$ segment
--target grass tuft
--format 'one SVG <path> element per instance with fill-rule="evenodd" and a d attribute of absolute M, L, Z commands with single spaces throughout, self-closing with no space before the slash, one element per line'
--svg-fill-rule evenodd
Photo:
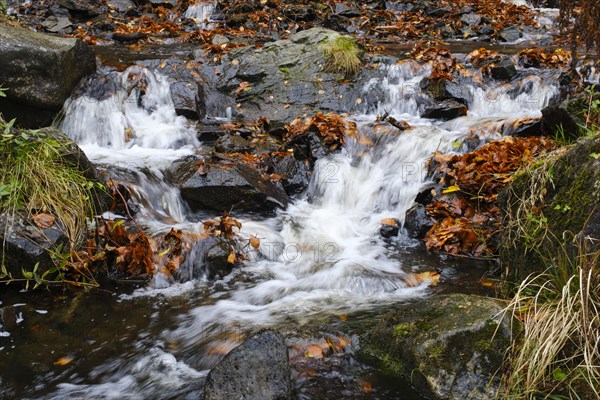
<path fill-rule="evenodd" d="M 95 214 L 94 194 L 100 185 L 88 180 L 81 169 L 77 168 L 69 149 L 73 148 L 68 139 L 62 139 L 53 135 L 46 130 L 18 130 L 13 127 L 14 121 L 6 122 L 0 117 L 0 152 L 3 156 L 0 160 L 0 212 L 9 215 L 9 220 L 13 220 L 17 214 L 32 217 L 43 212 L 52 216 L 57 220 L 55 226 L 63 232 L 74 248 L 80 242 L 87 228 L 87 219 Z"/>
<path fill-rule="evenodd" d="M 326 62 L 325 69 L 326 72 L 343 74 L 346 79 L 352 78 L 354 76 L 360 71 L 362 66 L 361 53 L 361 49 L 353 38 L 346 36 L 340 36 L 335 39 L 329 41 L 321 46 L 322 49 L 325 55 Z"/>

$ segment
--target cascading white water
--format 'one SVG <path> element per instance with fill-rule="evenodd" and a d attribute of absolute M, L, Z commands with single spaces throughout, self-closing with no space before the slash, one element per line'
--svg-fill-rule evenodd
<path fill-rule="evenodd" d="M 132 148 L 179 149 L 187 145 L 196 144 L 192 130 L 188 126 L 185 118 L 177 116 L 170 92 L 170 86 L 166 78 L 145 68 L 134 66 L 121 73 L 110 74 L 104 78 L 110 82 L 112 90 L 102 92 L 103 97 L 98 99 L 88 94 L 75 98 L 69 99 L 65 105 L 66 112 L 60 128 L 82 146 L 95 146 L 113 151 Z"/>
<path fill-rule="evenodd" d="M 177 189 L 164 182 L 162 170 L 168 168 L 174 161 L 191 154 L 198 145 L 194 130 L 184 117 L 177 116 L 171 96 L 169 83 L 164 76 L 142 67 L 134 66 L 121 73 L 111 73 L 103 76 L 81 96 L 69 99 L 65 105 L 65 115 L 60 125 L 61 129 L 77 142 L 92 161 L 128 172 L 122 179 L 131 186 L 134 198 L 142 207 L 140 217 L 150 224 L 158 220 L 164 223 L 176 223 L 184 221 L 186 209 Z"/>
<path fill-rule="evenodd" d="M 342 152 L 318 160 L 307 194 L 274 218 L 259 221 L 238 217 L 243 224 L 241 235 L 246 240 L 253 234 L 261 239 L 261 248 L 249 254 L 250 260 L 238 277 L 235 272 L 208 290 L 204 282 L 179 283 L 167 288 L 147 288 L 122 297 L 121 301 L 133 301 L 141 296 L 180 295 L 187 291 L 206 300 L 189 302 L 196 305 L 151 347 L 152 356 L 140 356 L 126 366 L 114 383 L 61 385 L 53 399 L 85 394 L 112 399 L 115 387 L 133 386 L 134 393 L 146 394 L 145 383 L 150 378 L 152 388 L 161 388 L 163 371 L 166 367 L 176 382 L 203 374 L 164 352 L 165 343 L 174 344 L 180 354 L 194 354 L 194 368 L 211 368 L 217 359 L 206 346 L 199 348 L 198 343 L 218 342 L 220 333 L 226 336 L 235 329 L 246 330 L 260 326 L 298 325 L 326 317 L 368 309 L 406 298 L 413 298 L 427 294 L 427 281 L 417 287 L 409 287 L 405 282 L 406 275 L 416 267 L 402 260 L 379 235 L 380 219 L 391 217 L 401 220 L 425 182 L 427 160 L 435 150 L 452 152 L 452 144 L 466 134 L 472 126 L 491 119 L 499 121 L 531 115 L 536 116 L 557 89 L 556 80 L 549 76 L 542 79 L 527 77 L 511 86 L 497 85 L 484 90 L 466 86 L 473 96 L 468 116 L 444 123 L 419 118 L 424 96 L 418 83 L 430 73 L 430 69 L 411 62 L 381 67 L 383 78 L 366 83 L 365 90 L 384 94 L 380 102 L 364 105 L 369 115 L 353 116 L 358 125 L 358 137 L 349 137 Z M 401 133 L 375 123 L 375 115 L 386 111 L 399 119 L 407 119 L 414 128 Z M 146 181 L 137 178 L 141 200 L 155 197 L 147 192 L 165 192 L 153 179 L 160 179 L 160 171 L 155 171 Z M 133 146 L 125 150 L 134 164 L 150 165 L 142 160 L 151 149 L 140 148 L 136 154 Z M 109 147 L 97 145 L 93 154 L 122 162 Z M 200 224 L 178 220 L 177 228 L 198 232 L 203 228 Z M 96 117 L 85 122 L 90 128 L 102 131 L 101 116 L 92 108 Z M 85 120 L 79 113 L 85 108 L 73 108 L 72 120 Z M 164 229 L 169 223 L 160 217 L 159 229 Z M 145 206 L 161 208 L 156 201 Z M 169 210 L 171 217 L 179 212 Z M 85 135 L 80 140 L 92 140 Z"/>
<path fill-rule="evenodd" d="M 185 18 L 189 18 L 195 21 L 197 26 L 201 28 L 206 28 L 210 27 L 210 18 L 214 11 L 215 5 L 211 2 L 200 2 L 189 5 L 184 15 Z"/>

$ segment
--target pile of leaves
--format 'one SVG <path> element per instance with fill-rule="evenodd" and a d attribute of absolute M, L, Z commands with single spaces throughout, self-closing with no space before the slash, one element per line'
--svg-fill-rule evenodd
<path fill-rule="evenodd" d="M 502 141 L 493 141 L 474 151 L 463 155 L 443 155 L 437 152 L 434 157 L 435 173 L 441 175 L 440 183 L 447 187 L 426 207 L 428 215 L 434 220 L 434 225 L 426 235 L 425 242 L 428 250 L 443 252 L 448 254 L 481 257 L 493 256 L 496 252 L 496 235 L 501 222 L 501 214 L 496 202 L 497 194 L 514 178 L 514 173 L 554 147 L 554 142 L 548 139 L 538 137 L 524 138 L 507 138 Z"/>
<path fill-rule="evenodd" d="M 283 177 L 274 171 L 274 166 L 282 159 L 292 156 L 304 162 L 310 171 L 315 161 L 305 149 L 306 142 L 310 142 L 313 133 L 328 153 L 338 150 L 344 145 L 346 136 L 356 136 L 356 123 L 345 121 L 342 116 L 332 113 L 325 114 L 319 113 L 312 117 L 297 118 L 281 129 L 271 130 L 269 118 L 263 117 L 252 123 L 236 123 L 223 125 L 233 135 L 239 136 L 247 140 L 257 150 L 222 154 L 213 154 L 212 160 L 224 164 L 233 166 L 235 162 L 241 162 L 257 171 L 262 176 L 274 182 L 280 181 Z M 210 167 L 210 162 L 199 161 L 198 166 L 201 175 L 205 175 Z"/>
<path fill-rule="evenodd" d="M 243 262 L 246 258 L 246 254 L 238 247 L 237 236 L 242 225 L 239 221 L 231 217 L 227 211 L 224 211 L 222 216 L 217 218 L 208 220 L 203 222 L 204 227 L 204 231 L 201 235 L 201 238 L 207 238 L 212 236 L 224 239 L 228 245 L 228 253 L 227 262 L 232 265 L 239 262 Z M 260 239 L 251 236 L 250 243 L 257 250 L 260 246 Z"/>
<path fill-rule="evenodd" d="M 316 133 L 324 144 L 329 148 L 329 151 L 335 151 L 344 145 L 345 137 L 347 133 L 356 131 L 356 126 L 354 123 L 346 122 L 343 117 L 334 113 L 317 113 L 314 117 L 304 118 L 297 118 L 286 126 L 287 132 L 286 138 L 288 142 L 292 142 L 296 140 L 300 137 L 308 134 L 312 132 Z"/>
<path fill-rule="evenodd" d="M 542 67 L 551 68 L 567 68 L 571 62 L 571 52 L 559 48 L 550 53 L 546 53 L 543 49 L 536 48 L 522 50 L 518 54 L 518 59 L 521 65 L 525 67 L 529 67 L 538 68 Z"/>
<path fill-rule="evenodd" d="M 444 79 L 453 80 L 453 73 L 461 66 L 447 48 L 439 47 L 426 47 L 416 46 L 411 53 L 415 60 L 419 62 L 429 62 L 432 66 L 432 71 L 430 79 Z"/>

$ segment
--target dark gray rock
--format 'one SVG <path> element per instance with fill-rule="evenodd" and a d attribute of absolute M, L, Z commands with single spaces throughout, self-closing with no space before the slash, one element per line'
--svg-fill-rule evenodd
<path fill-rule="evenodd" d="M 96 67 L 94 52 L 78 39 L 56 37 L 33 32 L 26 29 L 0 24 L 0 85 L 7 89 L 7 98 L 0 98 L 0 107 L 6 119 L 17 118 L 19 124 L 32 128 L 49 125 L 56 113 L 62 108 L 63 104 L 82 77 L 94 72 Z"/>
<path fill-rule="evenodd" d="M 78 13 L 88 17 L 96 16 L 102 14 L 104 10 L 101 2 L 97 0 L 58 0 L 57 4 L 67 9 L 71 12 Z"/>
<path fill-rule="evenodd" d="M 417 239 L 422 239 L 433 226 L 433 222 L 426 212 L 425 206 L 421 204 L 416 204 L 408 210 L 405 218 L 404 227 L 406 230 L 409 237 Z"/>
<path fill-rule="evenodd" d="M 70 19 L 66 16 L 57 17 L 55 16 L 50 16 L 43 21 L 42 24 L 46 31 L 54 33 L 64 32 L 68 28 L 72 26 Z"/>
<path fill-rule="evenodd" d="M 403 379 L 428 398 L 450 400 L 468 399 L 477 400 L 494 399 L 499 383 L 498 369 L 502 366 L 504 353 L 510 344 L 511 331 L 509 318 L 502 318 L 503 303 L 495 299 L 465 294 L 440 295 L 414 304 L 397 305 L 393 311 L 382 316 L 375 327 L 370 327 L 361 335 L 359 357 L 397 379 Z"/>
<path fill-rule="evenodd" d="M 589 95 L 583 94 L 567 100 L 556 102 L 550 104 L 542 110 L 542 129 L 544 134 L 552 136 L 562 136 L 562 139 L 575 139 L 579 137 L 582 129 L 585 125 L 585 113 L 589 104 Z M 600 99 L 600 92 L 596 92 L 595 99 Z"/>
<path fill-rule="evenodd" d="M 120 13 L 125 13 L 135 8 L 136 7 L 134 3 L 130 0 L 107 0 L 106 3 L 109 8 L 114 9 Z"/>
<path fill-rule="evenodd" d="M 471 13 L 473 12 L 462 15 L 460 21 L 467 25 L 467 26 L 472 27 L 480 24 L 482 20 L 481 16 L 479 14 L 473 13 Z"/>
<path fill-rule="evenodd" d="M 149 3 L 155 6 L 162 6 L 168 8 L 172 8 L 176 6 L 177 4 L 177 0 L 148 0 Z"/>
<path fill-rule="evenodd" d="M 50 256 L 50 251 L 55 250 L 60 247 L 68 249 L 69 241 L 58 224 L 45 229 L 38 228 L 32 221 L 26 219 L 19 215 L 10 216 L 6 213 L 0 215 L 0 240 L 3 245 L 4 263 L 7 268 L 7 272 L 12 275 L 12 278 L 18 279 L 23 278 L 22 271 L 32 272 L 37 263 L 38 265 L 37 272 L 40 276 L 54 265 Z"/>
<path fill-rule="evenodd" d="M 228 164 L 212 162 L 204 166 L 205 175 L 200 175 L 198 168 L 198 161 L 191 159 L 175 165 L 171 174 L 175 184 L 179 187 L 183 198 L 193 210 L 202 210 L 229 211 L 229 209 L 271 213 L 278 207 L 284 208 L 288 205 L 289 199 L 281 184 L 271 182 L 267 177 L 260 174 L 255 170 L 240 162 L 234 161 Z"/>
<path fill-rule="evenodd" d="M 388 238 L 397 237 L 399 233 L 400 225 L 399 221 L 395 219 L 394 218 L 395 223 L 384 223 L 380 228 L 380 232 L 379 230 L 380 235 L 384 238 Z"/>
<path fill-rule="evenodd" d="M 490 73 L 491 77 L 497 80 L 504 81 L 510 81 L 517 76 L 518 73 L 514 64 L 509 59 L 505 59 L 496 64 L 490 68 Z"/>
<path fill-rule="evenodd" d="M 427 107 L 421 116 L 423 118 L 439 119 L 445 121 L 453 119 L 458 117 L 467 115 L 467 108 L 465 105 L 454 100 L 446 100 L 429 107 Z"/>
<path fill-rule="evenodd" d="M 466 105 L 473 100 L 470 92 L 465 85 L 461 85 L 460 82 L 456 82 L 445 79 L 431 79 L 427 78 L 420 81 L 420 86 L 423 91 L 433 99 L 438 101 L 445 100 L 454 100 Z"/>
<path fill-rule="evenodd" d="M 448 6 L 444 6 L 446 7 L 433 7 L 429 8 L 426 12 L 429 16 L 437 18 L 442 17 L 452 12 L 452 8 Z"/>
<path fill-rule="evenodd" d="M 522 33 L 518 28 L 514 27 L 509 27 L 500 32 L 499 37 L 501 41 L 508 42 L 514 42 L 521 38 L 522 34 Z"/>
<path fill-rule="evenodd" d="M 284 337 L 279 333 L 272 331 L 263 331 L 249 339 L 233 350 L 218 364 L 210 372 L 207 378 L 204 394 L 204 400 L 292 400 L 292 385 L 290 377 L 290 370 L 287 345 Z"/>
<path fill-rule="evenodd" d="M 285 157 L 275 165 L 274 172 L 282 176 L 283 177 L 282 182 L 284 188 L 289 197 L 302 193 L 307 189 L 310 182 L 310 169 L 304 162 L 297 159 L 290 155 Z"/>
<path fill-rule="evenodd" d="M 331 30 L 320 28 L 314 28 L 294 34 L 287 40 L 281 40 L 265 44 L 262 48 L 246 47 L 229 52 L 223 59 L 220 72 L 214 84 L 216 91 L 225 97 L 219 99 L 221 109 L 230 107 L 236 120 L 251 121 L 266 116 L 273 122 L 289 122 L 295 118 L 306 114 L 308 110 L 319 109 L 323 111 L 350 112 L 356 107 L 356 100 L 364 95 L 360 81 L 366 81 L 362 77 L 347 83 L 340 82 L 344 79 L 343 74 L 325 72 L 326 61 L 321 47 L 324 43 L 339 38 L 340 34 Z M 206 69 L 205 76 L 210 79 L 214 74 L 214 68 Z M 361 74 L 374 74 L 372 69 L 364 69 Z"/>

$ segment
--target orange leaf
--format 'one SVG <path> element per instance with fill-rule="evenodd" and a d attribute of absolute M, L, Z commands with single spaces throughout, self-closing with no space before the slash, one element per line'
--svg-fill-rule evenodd
<path fill-rule="evenodd" d="M 249 242 L 254 249 L 259 249 L 260 247 L 260 239 L 257 237 L 253 235 L 250 236 Z"/>
<path fill-rule="evenodd" d="M 49 228 L 54 225 L 55 221 L 54 217 L 50 215 L 45 213 L 41 213 L 34 216 L 33 219 L 34 223 L 41 229 L 45 229 Z"/>

